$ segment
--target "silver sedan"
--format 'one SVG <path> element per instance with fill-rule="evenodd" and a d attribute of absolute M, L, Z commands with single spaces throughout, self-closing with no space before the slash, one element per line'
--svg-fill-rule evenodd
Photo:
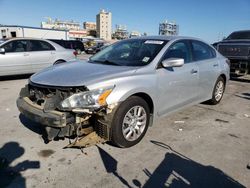
<path fill-rule="evenodd" d="M 11 39 L 0 39 L 0 76 L 14 75 L 21 74 L 28 74 L 36 72 L 41 70 L 51 65 L 60 63 L 72 60 L 75 60 L 75 51 L 66 49 L 55 43 L 47 40 L 30 38 L 13 38 Z"/>
<path fill-rule="evenodd" d="M 18 107 L 21 113 L 34 120 L 49 127 L 47 131 L 49 139 L 71 136 L 85 137 L 84 132 L 91 130 L 104 140 L 109 140 L 121 147 L 129 147 L 138 143 L 144 136 L 148 128 L 156 119 L 188 106 L 207 101 L 214 105 L 221 101 L 229 75 L 229 69 L 228 60 L 217 52 L 212 46 L 196 38 L 154 36 L 156 37 L 143 37 L 124 40 L 109 46 L 93 56 L 88 61 L 76 63 L 69 63 L 51 67 L 32 76 L 27 86 L 23 88 L 17 101 Z M 81 144 L 78 140 L 77 144 L 83 147 L 89 144 L 85 142 Z M 66 75 L 63 79 L 60 75 Z"/>

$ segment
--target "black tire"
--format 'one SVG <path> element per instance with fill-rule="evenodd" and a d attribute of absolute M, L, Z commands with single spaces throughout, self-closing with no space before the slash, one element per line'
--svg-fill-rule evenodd
<path fill-rule="evenodd" d="M 150 117 L 150 112 L 149 107 L 145 100 L 144 101 L 141 97 L 133 96 L 132 96 L 120 104 L 116 112 L 112 121 L 111 134 L 111 139 L 112 143 L 120 147 L 125 148 L 130 147 L 138 143 L 144 136 L 145 135 L 148 128 Z M 146 123 L 143 130 L 140 134 L 136 139 L 131 141 L 126 139 L 123 133 L 123 122 L 126 115 L 126 114 L 130 112 L 133 108 L 141 108 L 142 111 L 139 113 L 146 115 Z M 131 134 L 136 134 L 135 132 Z M 133 121 L 132 118 L 131 121 Z M 138 131 L 139 130 L 135 131 L 138 132 Z M 138 121 L 140 120 L 135 120 Z"/>
<path fill-rule="evenodd" d="M 225 81 L 223 77 L 222 79 L 221 75 L 217 80 L 214 87 L 212 95 L 212 97 L 209 101 L 208 100 L 209 104 L 215 105 L 218 104 L 221 100 L 223 96 L 225 89 Z M 222 90 L 223 88 L 221 95 L 221 97 L 219 98 L 216 97 L 217 88 L 219 83 L 223 83 L 223 85 Z"/>
<path fill-rule="evenodd" d="M 63 60 L 58 60 L 53 64 L 55 65 L 67 62 Z"/>

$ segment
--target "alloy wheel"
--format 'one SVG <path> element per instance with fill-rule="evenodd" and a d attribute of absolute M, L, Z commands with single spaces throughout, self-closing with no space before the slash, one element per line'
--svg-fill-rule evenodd
<path fill-rule="evenodd" d="M 125 139 L 129 141 L 134 141 L 138 139 L 144 131 L 145 128 L 147 123 L 147 115 L 145 109 L 141 106 L 134 106 L 128 111 L 124 117 L 122 125 L 122 132 Z"/>

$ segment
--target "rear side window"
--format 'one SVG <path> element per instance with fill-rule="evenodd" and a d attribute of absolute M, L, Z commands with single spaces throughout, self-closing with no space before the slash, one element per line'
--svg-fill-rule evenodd
<path fill-rule="evenodd" d="M 29 50 L 32 51 L 48 51 L 55 50 L 55 48 L 50 44 L 48 42 L 36 40 L 31 40 L 30 42 L 30 46 Z"/>
<path fill-rule="evenodd" d="M 17 52 L 23 52 L 27 51 L 27 41 L 25 40 L 13 40 L 15 41 L 11 41 L 1 47 L 4 48 L 6 53 Z"/>
<path fill-rule="evenodd" d="M 198 41 L 191 41 L 192 45 L 193 53 L 193 59 L 196 61 L 204 60 L 214 58 L 216 57 L 216 53 L 214 49 L 213 49 L 208 45 L 202 42 Z"/>

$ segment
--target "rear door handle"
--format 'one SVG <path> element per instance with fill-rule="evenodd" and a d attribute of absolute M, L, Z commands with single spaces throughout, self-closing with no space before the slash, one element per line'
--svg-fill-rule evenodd
<path fill-rule="evenodd" d="M 24 56 L 29 56 L 29 53 L 24 53 Z"/>
<path fill-rule="evenodd" d="M 218 67 L 219 66 L 218 62 L 217 64 L 213 64 L 213 67 Z"/>
<path fill-rule="evenodd" d="M 191 74 L 194 74 L 198 73 L 198 70 L 192 69 L 191 72 Z"/>

